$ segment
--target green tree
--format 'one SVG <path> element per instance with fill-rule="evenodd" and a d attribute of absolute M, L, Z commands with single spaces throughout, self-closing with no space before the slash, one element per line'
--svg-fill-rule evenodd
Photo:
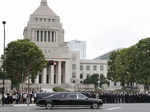
<path fill-rule="evenodd" d="M 94 74 L 88 77 L 84 80 L 84 84 L 94 84 L 95 85 L 95 87 L 97 87 L 100 86 L 101 87 L 103 84 L 108 84 L 108 82 L 107 80 L 103 74 L 100 74 L 100 75 L 99 74 Z M 98 81 L 100 82 L 98 83 Z M 99 84 L 99 85 L 98 85 Z"/>
<path fill-rule="evenodd" d="M 150 38 L 146 38 L 141 40 L 137 43 L 137 57 L 138 71 L 137 69 L 138 74 L 137 79 L 138 77 L 138 83 L 143 84 L 144 84 L 145 88 L 145 89 L 149 89 L 150 81 L 150 68 L 149 70 L 150 66 Z"/>
<path fill-rule="evenodd" d="M 117 82 L 117 81 L 121 82 L 122 86 L 128 85 L 126 86 L 128 87 L 132 87 L 134 83 L 141 84 L 143 84 L 145 87 L 145 89 L 149 89 L 150 81 L 150 45 L 150 38 L 147 38 L 140 40 L 138 43 L 128 48 L 120 49 L 122 50 L 112 52 L 110 56 L 110 60 L 108 62 L 108 75 L 107 75 L 110 80 Z"/>
<path fill-rule="evenodd" d="M 0 79 L 3 79 L 4 73 L 0 67 Z"/>
<path fill-rule="evenodd" d="M 95 86 L 96 87 L 98 83 L 99 77 L 99 75 L 98 74 L 94 74 L 88 77 L 84 80 L 84 84 L 94 84 Z"/>
<path fill-rule="evenodd" d="M 43 69 L 46 64 L 46 62 L 44 56 L 42 52 L 35 44 L 35 43 L 28 41 L 30 40 L 25 39 L 24 40 L 20 40 L 14 41 L 8 44 L 8 46 L 5 51 L 5 58 L 3 66 L 5 69 L 9 78 L 14 86 L 18 86 L 21 82 L 24 82 L 27 78 L 29 75 L 31 79 L 34 79 L 36 77 L 37 73 Z"/>
<path fill-rule="evenodd" d="M 99 85 L 101 88 L 103 84 L 109 84 L 109 83 L 106 77 L 102 74 L 100 74 L 99 79 Z"/>
<path fill-rule="evenodd" d="M 136 72 L 135 68 L 136 62 L 135 60 L 136 52 L 135 46 L 133 46 L 129 48 L 125 48 L 117 51 L 112 52 L 110 56 L 110 60 L 108 62 L 108 76 L 107 74 L 108 79 L 109 79 L 115 82 L 121 82 L 121 84 L 124 88 L 125 85 L 133 85 L 133 84 L 136 80 Z"/>
<path fill-rule="evenodd" d="M 108 70 L 107 77 L 108 79 L 116 82 L 117 80 L 118 82 L 116 71 L 115 61 L 118 54 L 119 54 L 119 50 L 115 51 L 114 51 L 110 53 L 108 64 Z"/>
<path fill-rule="evenodd" d="M 127 48 L 125 56 L 125 64 L 126 70 L 127 80 L 126 78 L 127 82 L 127 85 L 131 87 L 133 87 L 133 84 L 136 83 L 137 83 L 137 72 L 138 68 L 137 59 L 137 48 L 136 50 L 137 46 L 135 44 L 134 46 L 130 46 L 132 47 Z"/>

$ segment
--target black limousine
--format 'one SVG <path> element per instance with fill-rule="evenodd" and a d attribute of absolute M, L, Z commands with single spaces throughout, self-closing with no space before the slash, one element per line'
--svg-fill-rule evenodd
<path fill-rule="evenodd" d="M 36 105 L 41 107 L 45 107 L 46 109 L 50 109 L 54 107 L 62 107 L 60 106 L 67 107 L 89 107 L 95 109 L 96 109 L 103 105 L 103 103 L 101 99 L 89 98 L 86 96 L 80 93 L 76 92 L 61 92 L 59 93 L 54 93 L 46 97 L 44 97 L 40 99 L 36 102 Z"/>

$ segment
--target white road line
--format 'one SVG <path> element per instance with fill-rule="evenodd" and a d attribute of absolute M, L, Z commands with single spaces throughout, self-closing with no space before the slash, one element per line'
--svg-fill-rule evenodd
<path fill-rule="evenodd" d="M 108 110 L 114 110 L 121 109 L 121 107 L 113 107 L 111 108 L 106 109 Z"/>

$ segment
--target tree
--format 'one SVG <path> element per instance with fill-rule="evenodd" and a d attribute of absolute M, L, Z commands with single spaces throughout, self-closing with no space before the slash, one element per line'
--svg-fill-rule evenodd
<path fill-rule="evenodd" d="M 100 85 L 98 86 L 102 87 L 103 84 L 109 84 L 109 83 L 106 77 L 102 74 L 100 74 L 99 78 L 100 84 L 99 82 Z"/>
<path fill-rule="evenodd" d="M 84 80 L 84 84 L 94 84 L 95 85 L 95 87 L 97 87 L 100 86 L 101 87 L 103 84 L 108 84 L 108 82 L 107 80 L 103 74 L 100 74 L 100 75 L 99 74 L 94 74 L 88 77 Z M 98 81 L 100 82 L 98 83 Z M 98 85 L 99 84 L 99 85 Z"/>
<path fill-rule="evenodd" d="M 145 89 L 149 89 L 150 81 L 150 45 L 150 38 L 147 38 L 140 40 L 138 43 L 128 48 L 120 49 L 122 50 L 112 52 L 110 56 L 110 60 L 108 62 L 108 75 L 107 75 L 109 79 L 113 81 L 117 81 L 121 82 L 122 86 L 128 85 L 126 86 L 129 87 L 133 87 L 134 82 L 135 83 L 142 84 L 145 86 Z"/>
<path fill-rule="evenodd" d="M 137 83 L 137 76 L 138 72 L 137 74 L 138 69 L 137 58 L 137 48 L 136 50 L 137 46 L 135 44 L 134 46 L 130 46 L 132 47 L 127 48 L 125 56 L 125 63 L 126 69 L 127 81 L 127 85 L 131 87 L 133 87 L 133 84 L 136 83 Z"/>
<path fill-rule="evenodd" d="M 0 67 L 0 79 L 3 79 L 4 73 Z"/>
<path fill-rule="evenodd" d="M 137 69 L 138 74 L 137 79 L 138 77 L 138 83 L 143 84 L 144 84 L 145 88 L 145 89 L 149 89 L 150 81 L 150 68 L 149 70 L 150 66 L 150 38 L 146 38 L 141 40 L 137 43 L 137 64 L 139 65 L 138 67 L 138 71 Z"/>
<path fill-rule="evenodd" d="M 46 64 L 46 62 L 44 56 L 42 52 L 35 44 L 35 43 L 28 41 L 30 40 L 25 39 L 24 40 L 20 40 L 14 41 L 9 43 L 8 46 L 5 51 L 5 57 L 4 64 L 1 66 L 5 67 L 5 69 L 7 73 L 8 76 L 12 82 L 12 83 L 14 86 L 18 86 L 20 83 L 25 81 L 26 79 L 27 81 L 27 77 L 30 76 L 30 78 L 34 79 L 36 77 L 37 73 L 43 69 Z"/>
<path fill-rule="evenodd" d="M 107 78 L 110 80 L 114 81 L 118 81 L 116 72 L 116 68 L 115 63 L 117 55 L 119 55 L 119 50 L 115 51 L 114 51 L 110 53 L 110 55 L 108 63 L 108 69 Z"/>
<path fill-rule="evenodd" d="M 99 75 L 98 74 L 94 74 L 88 77 L 84 80 L 84 84 L 94 84 L 96 88 L 96 84 L 97 85 L 99 79 Z"/>

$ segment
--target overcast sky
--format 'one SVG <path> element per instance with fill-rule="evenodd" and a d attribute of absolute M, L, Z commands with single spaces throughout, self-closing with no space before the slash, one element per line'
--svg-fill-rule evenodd
<path fill-rule="evenodd" d="M 60 18 L 64 28 L 65 32 L 65 41 L 68 41 L 76 39 L 87 42 L 87 59 L 91 59 L 108 52 L 115 49 L 128 47 L 137 43 L 141 39 L 146 37 L 150 37 L 150 0 L 47 0 L 49 6 Z M 2 22 L 3 20 L 7 21 L 6 26 L 6 43 L 9 43 L 11 41 L 19 39 L 23 39 L 23 32 L 24 28 L 27 24 L 30 15 L 37 9 L 40 4 L 41 0 L 0 0 L 0 23 L 1 21 L 0 28 L 0 54 L 4 53 L 3 52 L 3 27 Z"/>

